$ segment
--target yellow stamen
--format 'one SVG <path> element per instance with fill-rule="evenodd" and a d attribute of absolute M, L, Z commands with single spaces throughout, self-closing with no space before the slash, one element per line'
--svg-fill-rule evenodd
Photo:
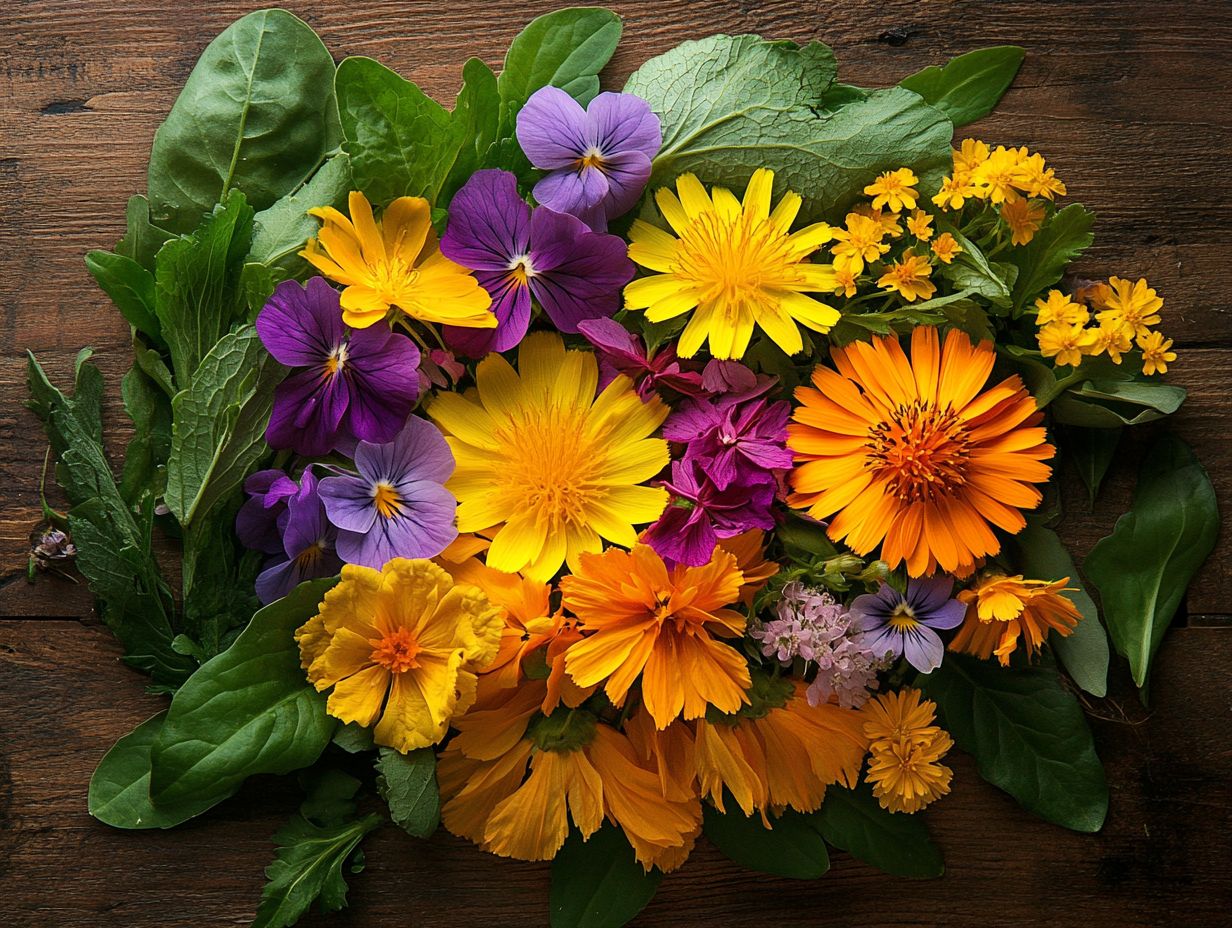
<path fill-rule="evenodd" d="M 921 624 L 915 617 L 912 608 L 905 603 L 900 603 L 888 619 L 889 626 L 895 631 L 902 632 L 913 630 Z"/>
<path fill-rule="evenodd" d="M 378 483 L 373 490 L 373 501 L 379 515 L 388 520 L 401 513 L 402 500 L 396 489 L 388 483 Z"/>

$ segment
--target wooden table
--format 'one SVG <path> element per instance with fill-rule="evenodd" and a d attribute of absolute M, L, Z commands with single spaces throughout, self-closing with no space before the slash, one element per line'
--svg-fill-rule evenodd
<path fill-rule="evenodd" d="M 84 271 L 81 254 L 121 236 L 125 199 L 142 188 L 151 137 L 206 42 L 249 7 L 216 0 L 19 0 L 0 11 L 0 349 L 0 468 L 5 504 L 0 515 L 0 922 L 16 927 L 247 925 L 272 851 L 268 838 L 297 802 L 270 782 L 253 783 L 238 797 L 176 832 L 127 834 L 109 830 L 86 816 L 85 789 L 92 768 L 113 740 L 159 708 L 92 614 L 88 591 L 64 579 L 24 580 L 29 533 L 38 520 L 38 480 L 45 444 L 34 417 L 24 410 L 24 349 L 34 349 L 54 376 L 66 379 L 78 347 L 92 344 L 111 388 L 110 413 L 118 420 L 117 380 L 129 362 L 125 326 Z M 1189 389 L 1191 398 L 1173 424 L 1207 464 L 1225 512 L 1232 512 L 1232 297 L 1228 286 L 1232 233 L 1227 155 L 1232 148 L 1232 4 L 1025 2 L 697 0 L 691 4 L 616 3 L 626 18 L 625 39 L 607 76 L 614 87 L 643 59 L 688 38 L 719 31 L 825 41 L 837 49 L 844 81 L 876 86 L 975 47 L 1014 42 L 1030 50 L 1024 69 L 996 115 L 971 131 L 990 141 L 1026 145 L 1047 155 L 1077 199 L 1098 213 L 1098 242 L 1081 264 L 1089 276 L 1146 275 L 1166 299 L 1164 328 L 1181 350 L 1171 381 Z M 1225 537 L 1196 583 L 1161 655 L 1150 712 L 1127 693 L 1089 706 L 1113 791 L 1108 825 L 1097 837 L 1068 833 L 1030 818 L 957 758 L 955 792 L 927 814 L 950 870 L 944 880 L 896 882 L 836 852 L 833 872 L 816 883 L 791 883 L 744 872 L 704 845 L 636 922 L 642 926 L 763 925 L 894 926 L 1206 926 L 1228 923 L 1232 749 L 1227 736 L 1232 688 L 1232 543 Z M 312 925 L 529 926 L 546 923 L 547 867 L 497 860 L 443 834 L 425 844 L 385 828 L 367 843 L 368 871 L 353 880 L 349 915 Z M 496 66 L 518 26 L 553 3 L 302 2 L 292 4 L 336 54 L 375 56 L 444 101 L 453 98 L 464 59 L 474 53 Z M 1082 554 L 1126 506 L 1139 440 L 1124 445 L 1098 515 L 1071 492 L 1064 535 Z M 127 438 L 113 422 L 111 440 Z"/>

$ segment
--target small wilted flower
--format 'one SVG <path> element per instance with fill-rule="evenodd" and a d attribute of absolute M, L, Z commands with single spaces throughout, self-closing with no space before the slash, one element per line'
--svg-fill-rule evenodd
<path fill-rule="evenodd" d="M 67 532 L 55 527 L 49 527 L 45 530 L 32 536 L 33 543 L 29 557 L 28 578 L 33 581 L 36 573 L 56 569 L 58 565 L 71 561 L 77 554 L 76 548 Z"/>

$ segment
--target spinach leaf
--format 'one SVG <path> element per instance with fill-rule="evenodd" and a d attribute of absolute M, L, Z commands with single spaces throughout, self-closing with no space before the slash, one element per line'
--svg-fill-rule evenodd
<path fill-rule="evenodd" d="M 728 858 L 747 868 L 778 876 L 797 879 L 817 879 L 829 870 L 829 858 L 823 838 L 810 824 L 808 818 L 790 809 L 773 819 L 772 828 L 766 829 L 759 816 L 746 816 L 733 804 L 725 815 L 707 804 L 704 810 L 704 833 Z"/>
<path fill-rule="evenodd" d="M 281 269 L 287 276 L 296 276 L 309 266 L 297 254 L 320 227 L 319 221 L 308 214 L 308 209 L 329 206 L 345 210 L 348 192 L 351 188 L 351 171 L 348 157 L 341 153 L 331 158 L 300 188 L 285 195 L 269 207 L 255 214 L 253 236 L 245 267 L 253 263 Z"/>
<path fill-rule="evenodd" d="M 153 274 L 132 258 L 111 252 L 95 250 L 88 253 L 85 258 L 87 268 L 98 284 L 104 290 L 132 327 L 146 336 L 156 345 L 162 345 L 160 326 L 154 307 L 155 284 Z"/>
<path fill-rule="evenodd" d="M 853 789 L 828 786 L 822 807 L 810 817 L 827 842 L 859 859 L 892 875 L 903 877 L 939 877 L 944 871 L 941 853 L 932 842 L 922 816 L 892 813 L 881 807 L 867 783 L 862 783 Z"/>
<path fill-rule="evenodd" d="M 952 59 L 942 67 L 928 67 L 900 81 L 900 85 L 919 94 L 927 102 L 949 117 L 956 128 L 969 124 L 988 115 L 1006 91 L 1017 73 L 1025 56 L 1025 49 L 1015 46 L 995 46 L 973 51 Z"/>
<path fill-rule="evenodd" d="M 436 777 L 436 755 L 430 747 L 403 754 L 391 748 L 381 747 L 376 766 L 378 773 L 378 791 L 387 804 L 393 821 L 411 836 L 428 839 L 436 830 L 440 821 L 440 800 Z"/>
<path fill-rule="evenodd" d="M 149 271 L 153 271 L 157 252 L 165 242 L 175 237 L 174 233 L 153 225 L 150 218 L 150 204 L 146 197 L 141 195 L 133 195 L 128 201 L 126 211 L 126 234 L 115 247 L 116 253 L 134 260 Z"/>
<path fill-rule="evenodd" d="M 646 872 L 636 860 L 633 850 L 620 830 L 606 822 L 600 829 L 584 841 L 579 833 L 572 832 L 551 863 L 550 928 L 620 928 L 640 912 L 654 895 L 664 874 L 656 869 Z"/>
<path fill-rule="evenodd" d="M 1161 382 L 1106 378 L 1085 381 L 1068 389 L 1051 404 L 1052 415 L 1059 422 L 1088 429 L 1118 429 L 1123 426 L 1140 424 L 1162 418 L 1175 412 L 1183 402 L 1187 394 L 1185 388 Z"/>

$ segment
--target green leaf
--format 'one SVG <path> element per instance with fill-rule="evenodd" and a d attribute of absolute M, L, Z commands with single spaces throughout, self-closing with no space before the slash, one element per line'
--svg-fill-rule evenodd
<path fill-rule="evenodd" d="M 811 816 L 813 822 L 827 842 L 861 860 L 894 876 L 924 878 L 942 876 L 944 869 L 941 853 L 932 842 L 922 816 L 916 814 L 892 813 L 881 807 L 867 783 L 861 783 L 854 789 L 828 786 L 822 807 Z"/>
<path fill-rule="evenodd" d="M 810 562 L 816 558 L 828 558 L 838 554 L 838 550 L 828 536 L 824 525 L 814 520 L 788 516 L 776 531 L 776 535 L 790 556 Z"/>
<path fill-rule="evenodd" d="M 241 194 L 233 190 L 193 234 L 170 241 L 162 247 L 157 256 L 155 304 L 163 336 L 169 347 L 176 384 L 182 389 L 189 384 L 202 358 L 244 314 L 245 302 L 239 279 L 244 257 L 250 247 L 253 213 Z"/>
<path fill-rule="evenodd" d="M 536 90 L 549 85 L 563 89 L 585 107 L 599 91 L 598 74 L 614 52 L 622 32 L 621 20 L 613 11 L 597 7 L 581 7 L 564 9 L 536 17 L 512 41 L 497 83 L 505 126 L 511 127 L 518 111 Z"/>
<path fill-rule="evenodd" d="M 170 449 L 171 421 L 171 409 L 170 398 L 140 366 L 135 365 L 125 375 L 121 383 L 121 394 L 126 411 L 133 424 L 134 434 L 125 451 L 125 461 L 119 488 L 122 496 L 131 507 L 141 510 L 147 497 L 154 501 L 162 497 L 165 487 L 165 466 Z"/>
<path fill-rule="evenodd" d="M 215 803 L 233 794 L 248 777 L 261 773 L 285 774 L 312 764 L 329 743 L 337 721 L 325 712 L 326 697 L 306 682 L 293 632 L 316 613 L 323 595 L 335 582 L 334 578 L 303 583 L 285 598 L 261 609 L 228 650 L 206 663 L 175 694 L 162 729 L 152 748 L 151 798 L 158 806 L 210 799 Z"/>
<path fill-rule="evenodd" d="M 1092 243 L 1094 215 L 1077 203 L 1065 207 L 1047 219 L 1028 244 L 1009 249 L 1005 254 L 1007 261 L 1018 267 L 1019 273 L 1013 288 L 1013 305 L 1015 312 L 1019 313 L 1045 290 L 1060 280 L 1068 264 Z"/>
<path fill-rule="evenodd" d="M 1095 604 L 1087 592 L 1069 553 L 1056 533 L 1030 517 L 1026 526 L 1013 540 L 1015 553 L 1014 563 L 1027 577 L 1051 581 L 1068 577 L 1070 590 L 1064 593 L 1080 611 L 1082 619 L 1068 637 L 1053 632 L 1049 639 L 1052 648 L 1068 673 L 1083 690 L 1097 697 L 1105 696 L 1110 655 L 1108 641 Z"/>
<path fill-rule="evenodd" d="M 428 839 L 436 830 L 440 821 L 440 801 L 436 778 L 436 755 L 430 747 L 403 754 L 393 749 L 382 747 L 376 765 L 378 773 L 378 791 L 387 804 L 393 821 L 411 836 Z"/>
<path fill-rule="evenodd" d="M 232 189 L 241 190 L 255 209 L 265 209 L 307 179 L 337 143 L 332 56 L 309 26 L 285 10 L 258 10 L 234 22 L 206 47 L 167 118 L 155 134 L 147 176 L 152 214 L 171 231 L 184 232 L 196 227 L 206 213 Z"/>
<path fill-rule="evenodd" d="M 182 586 L 187 592 L 183 612 L 184 630 L 195 638 L 204 654 L 209 658 L 223 651 L 232 641 L 232 631 L 245 625 L 260 606 L 255 595 L 255 581 L 264 561 L 260 553 L 243 549 L 235 535 L 235 518 L 244 497 L 238 490 L 228 496 L 203 519 L 198 518 L 183 531 Z"/>
<path fill-rule="evenodd" d="M 1060 423 L 1091 429 L 1118 429 L 1124 425 L 1135 425 L 1159 419 L 1172 414 L 1180 407 L 1187 395 L 1184 388 L 1156 381 L 1120 380 L 1110 379 L 1090 380 L 1071 387 L 1051 404 L 1052 415 Z"/>
<path fill-rule="evenodd" d="M 950 165 L 951 122 L 916 94 L 902 88 L 871 91 L 862 96 L 844 92 L 827 97 L 836 69 L 832 52 L 818 42 L 803 47 L 748 36 L 720 36 L 684 43 L 643 65 L 630 78 L 624 90 L 646 98 L 663 125 L 664 144 L 654 160 L 653 184 L 664 185 L 683 172 L 695 172 L 704 183 L 726 185 L 739 192 L 757 167 L 774 169 L 776 196 L 789 188 L 804 197 L 802 220 L 841 216 L 878 172 L 908 166 L 924 177 L 940 176 Z"/>
<path fill-rule="evenodd" d="M 352 722 L 338 725 L 331 742 L 348 753 L 354 754 L 372 750 L 375 746 L 371 730 Z"/>
<path fill-rule="evenodd" d="M 95 250 L 86 254 L 85 261 L 87 268 L 98 284 L 111 299 L 131 326 L 149 337 L 154 344 L 162 344 L 160 325 L 154 309 L 155 293 L 154 277 L 146 268 L 131 258 L 115 253 Z"/>
<path fill-rule="evenodd" d="M 952 59 L 942 67 L 930 66 L 902 80 L 900 85 L 919 94 L 926 101 L 949 117 L 956 128 L 969 124 L 988 115 L 1009 87 L 1020 67 L 1026 51 L 1018 46 L 995 46 L 974 51 Z"/>
<path fill-rule="evenodd" d="M 500 100 L 497 90 L 497 79 L 489 67 L 480 59 L 472 58 L 463 66 L 463 85 L 457 97 L 451 120 L 452 129 L 462 141 L 455 163 L 443 186 L 440 202 L 448 202 L 456 191 L 480 168 L 493 166 L 492 150 L 498 135 Z"/>
<path fill-rule="evenodd" d="M 1122 430 L 1118 428 L 1109 429 L 1073 428 L 1064 430 L 1063 448 L 1074 463 L 1082 480 L 1088 491 L 1089 504 L 1093 508 L 1100 487 L 1118 447 Z"/>
<path fill-rule="evenodd" d="M 269 207 L 255 214 L 252 244 L 245 261 L 279 268 L 288 276 L 296 276 L 309 266 L 297 254 L 318 230 L 320 222 L 308 214 L 308 209 L 331 206 L 345 211 L 348 193 L 352 184 L 349 158 L 341 153 L 326 161 L 303 186 L 285 195 Z"/>
<path fill-rule="evenodd" d="M 1190 583 L 1212 550 L 1219 531 L 1219 515 L 1216 497 L 1207 473 L 1186 444 L 1173 436 L 1162 436 L 1143 459 L 1130 511 L 1119 518 L 1111 534 L 1098 542 L 1086 558 L 1083 569 L 1099 593 L 1108 629 L 1118 653 L 1128 658 L 1135 684 L 1145 687 L 1153 659 Z"/>
<path fill-rule="evenodd" d="M 155 255 L 165 242 L 175 237 L 174 233 L 153 225 L 150 219 L 149 201 L 143 195 L 134 195 L 128 201 L 126 211 L 126 234 L 115 247 L 116 253 L 134 260 L 151 272 L 155 269 Z"/>
<path fill-rule="evenodd" d="M 1011 302 L 1011 292 L 1018 270 L 1015 265 L 989 261 L 978 247 L 955 228 L 949 226 L 947 230 L 956 239 L 963 250 L 949 265 L 941 264 L 938 270 L 939 276 L 949 281 L 955 289 L 982 297 L 997 307 L 1008 308 Z"/>
<path fill-rule="evenodd" d="M 746 868 L 778 876 L 796 879 L 817 879 L 829 870 L 829 859 L 824 840 L 803 815 L 789 809 L 774 819 L 770 830 L 765 827 L 758 816 L 746 816 L 733 804 L 732 810 L 725 814 L 708 805 L 704 809 L 704 833 L 728 858 Z"/>
<path fill-rule="evenodd" d="M 116 742 L 103 758 L 91 778 L 88 794 L 88 808 L 92 816 L 110 826 L 123 829 L 165 829 L 173 827 L 205 811 L 212 803 L 188 802 L 178 806 L 153 806 L 149 799 L 150 752 L 166 714 L 165 709 L 149 719 Z"/>
<path fill-rule="evenodd" d="M 620 928 L 637 915 L 653 897 L 663 875 L 657 868 L 647 873 L 636 860 L 632 849 L 619 829 L 607 822 L 585 842 L 579 833 L 572 832 L 551 863 L 550 928 Z"/>
<path fill-rule="evenodd" d="M 1046 660 L 1032 666 L 1008 667 L 957 653 L 947 653 L 943 664 L 930 674 L 917 676 L 916 683 L 938 706 L 943 724 L 961 748 L 974 756 L 980 775 L 1015 798 L 1024 808 L 1051 822 L 1080 832 L 1096 832 L 1102 827 L 1107 812 L 1108 788 L 1083 711 L 1072 693 L 1065 688 L 1054 666 Z"/>

